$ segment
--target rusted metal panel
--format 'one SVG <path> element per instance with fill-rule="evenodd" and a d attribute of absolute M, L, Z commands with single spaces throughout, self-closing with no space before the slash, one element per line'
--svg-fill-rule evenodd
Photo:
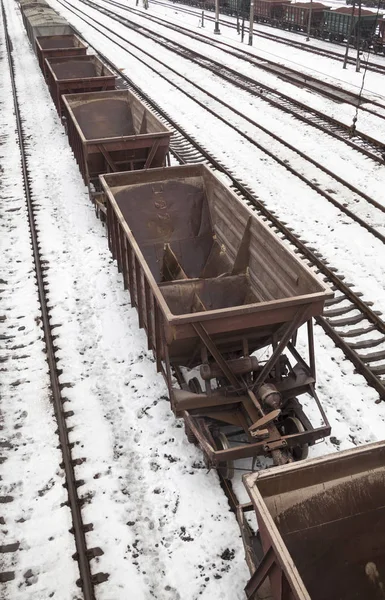
<path fill-rule="evenodd" d="M 51 58 L 45 59 L 45 69 L 47 77 L 47 82 L 53 99 L 60 116 L 62 115 L 63 105 L 61 97 L 64 94 L 82 93 L 109 90 L 114 89 L 116 77 L 97 56 L 91 55 L 80 56 L 57 58 Z"/>
<path fill-rule="evenodd" d="M 84 181 L 97 192 L 99 188 L 99 174 L 115 171 L 124 171 L 152 167 L 164 166 L 169 147 L 171 132 L 153 113 L 142 104 L 136 96 L 127 90 L 64 96 L 63 101 L 68 130 L 69 141 L 79 165 Z"/>
<path fill-rule="evenodd" d="M 46 78 L 46 71 L 45 58 L 51 58 L 68 57 L 86 55 L 87 50 L 87 46 L 76 34 L 70 34 L 68 35 L 60 35 L 40 36 L 36 38 L 36 51 L 41 69 Z"/>
<path fill-rule="evenodd" d="M 379 442 L 365 446 L 305 462 L 247 475 L 243 479 L 256 513 L 261 541 L 265 555 L 273 554 L 276 571 L 270 574 L 273 600 L 284 600 L 278 585 L 283 575 L 288 579 L 293 598 L 320 600 L 331 598 L 345 600 L 383 597 L 385 566 L 385 442 Z M 258 566 L 246 590 L 256 590 L 255 583 L 260 577 Z M 248 598 L 257 597 L 249 593 Z"/>
<path fill-rule="evenodd" d="M 262 21 L 265 20 L 274 20 L 278 21 L 282 19 L 284 5 L 287 4 L 287 0 L 256 0 L 254 9 L 255 13 L 255 18 Z"/>
<path fill-rule="evenodd" d="M 308 26 L 309 17 L 311 16 L 311 27 L 316 28 L 322 27 L 323 17 L 324 12 L 330 10 L 330 7 L 318 2 L 302 2 L 298 3 L 285 5 L 284 10 L 284 20 L 289 26 L 293 26 L 294 29 L 305 30 Z"/>

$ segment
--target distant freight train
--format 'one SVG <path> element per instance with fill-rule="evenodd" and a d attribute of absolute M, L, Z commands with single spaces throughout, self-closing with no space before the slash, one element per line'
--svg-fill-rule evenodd
<path fill-rule="evenodd" d="M 374 52 L 378 53 L 385 52 L 385 28 L 382 16 L 362 8 L 360 18 L 358 8 L 353 9 L 349 7 L 343 7 L 335 9 L 318 2 L 303 2 L 292 4 L 285 0 L 254 0 L 254 18 L 256 22 L 267 23 L 275 27 L 296 31 L 307 31 L 310 17 L 310 32 L 312 36 L 332 41 L 341 42 L 349 38 L 352 45 L 356 46 L 358 42 L 363 49 L 373 48 Z M 250 0 L 220 0 L 220 12 L 228 14 L 248 17 L 250 10 Z M 183 4 L 203 6 L 209 10 L 215 10 L 215 0 L 207 0 L 203 2 L 198 0 L 182 0 Z M 375 34 L 378 27 L 379 33 Z"/>

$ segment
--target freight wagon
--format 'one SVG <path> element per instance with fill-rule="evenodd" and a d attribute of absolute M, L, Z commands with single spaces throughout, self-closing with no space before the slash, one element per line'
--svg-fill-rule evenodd
<path fill-rule="evenodd" d="M 142 104 L 136 96 L 127 90 L 116 90 L 107 92 L 75 94 L 62 96 L 62 100 L 70 144 L 77 161 L 85 183 L 88 187 L 91 199 L 96 203 L 97 213 L 106 211 L 100 199 L 100 189 L 98 176 L 103 173 L 151 168 L 164 166 L 168 155 L 171 132 L 151 111 Z"/>
<path fill-rule="evenodd" d="M 63 107 L 62 95 L 72 93 L 101 91 L 114 89 L 116 77 L 95 55 L 87 55 L 85 56 L 76 56 L 53 58 L 45 59 L 45 70 L 47 79 L 47 83 L 58 112 L 60 117 L 62 115 Z"/>
<path fill-rule="evenodd" d="M 45 58 L 59 58 L 86 55 L 87 47 L 77 35 L 73 34 L 69 34 L 65 35 L 53 35 L 36 37 L 36 51 L 41 69 L 46 77 L 47 77 Z"/>
<path fill-rule="evenodd" d="M 246 475 L 242 478 L 252 503 L 242 505 L 237 512 L 245 545 L 247 560 L 252 576 L 245 589 L 248 600 L 263 598 L 267 600 L 376 600 L 384 597 L 385 563 L 385 442 L 380 442 L 308 461 Z M 249 511 L 255 512 L 255 529 L 250 526 L 251 519 L 246 520 L 245 515 Z"/>
<path fill-rule="evenodd" d="M 183 417 L 189 439 L 199 444 L 209 465 L 218 467 L 226 478 L 233 476 L 233 460 L 268 455 L 278 464 L 305 457 L 308 446 L 330 434 L 330 427 L 315 390 L 315 367 L 313 345 L 312 318 L 322 312 L 325 301 L 333 294 L 279 239 L 237 196 L 204 165 L 180 167 L 104 175 L 100 177 L 107 207 L 107 222 L 109 246 L 130 291 L 132 305 L 138 309 L 139 326 L 146 330 L 149 348 L 153 350 L 158 371 L 162 371 L 168 386 L 172 408 L 177 416 Z M 307 332 L 308 356 L 301 354 L 295 344 L 298 330 L 303 324 Z M 313 426 L 298 399 L 303 394 L 318 413 L 318 422 Z"/>
<path fill-rule="evenodd" d="M 73 34 L 74 32 L 66 20 L 49 7 L 36 5 L 27 5 L 22 11 L 23 20 L 31 45 L 36 53 L 36 37 L 39 36 L 64 35 Z"/>
<path fill-rule="evenodd" d="M 307 31 L 309 26 L 309 19 L 310 21 L 310 30 L 314 36 L 320 37 L 323 30 L 325 13 L 331 10 L 324 4 L 316 2 L 306 2 L 302 3 L 288 4 L 283 7 L 284 8 L 282 22 L 283 27 L 297 31 Z"/>
<path fill-rule="evenodd" d="M 374 34 L 377 24 L 376 14 L 362 9 L 360 17 L 358 8 L 355 8 L 353 13 L 351 8 L 346 7 L 342 7 L 335 10 L 329 11 L 324 14 L 324 28 L 323 33 L 327 32 L 329 40 L 342 42 L 346 39 L 357 40 L 359 37 L 367 47 Z"/>

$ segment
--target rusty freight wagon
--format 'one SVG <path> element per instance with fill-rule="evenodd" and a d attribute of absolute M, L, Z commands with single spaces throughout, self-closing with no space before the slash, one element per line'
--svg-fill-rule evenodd
<path fill-rule="evenodd" d="M 81 56 L 86 55 L 87 49 L 87 45 L 75 34 L 71 34 L 67 35 L 40 36 L 36 38 L 36 48 L 39 64 L 46 78 L 46 67 L 45 58 L 51 58 Z"/>
<path fill-rule="evenodd" d="M 47 78 L 47 83 L 58 112 L 60 117 L 62 114 L 63 106 L 61 98 L 62 94 L 82 93 L 109 90 L 113 90 L 115 86 L 116 77 L 96 55 L 80 56 L 68 57 L 45 59 L 45 70 Z"/>
<path fill-rule="evenodd" d="M 315 391 L 315 369 L 313 348 L 312 317 L 321 313 L 326 299 L 333 294 L 317 278 L 233 192 L 206 167 L 189 165 L 180 167 L 104 175 L 100 177 L 106 198 L 109 245 L 130 291 L 132 304 L 138 308 L 140 326 L 146 329 L 149 347 L 154 351 L 157 367 L 166 377 L 173 411 L 184 419 L 189 439 L 199 443 L 209 464 L 218 467 L 225 477 L 232 477 L 233 460 L 266 454 L 278 464 L 305 456 L 309 444 L 330 434 L 330 428 Z M 305 393 L 306 400 L 319 415 L 319 420 L 314 427 L 296 397 Z M 308 348 L 304 358 L 295 344 L 298 330 L 304 324 Z M 181 388 L 174 387 L 174 376 Z"/>
<path fill-rule="evenodd" d="M 88 185 L 92 199 L 103 209 L 103 205 L 99 203 L 99 175 L 103 173 L 141 169 L 164 166 L 169 149 L 171 131 L 132 93 L 127 90 L 98 93 L 78 94 L 63 97 L 63 101 L 68 131 L 69 141 L 79 165 L 84 181 Z"/>
<path fill-rule="evenodd" d="M 287 0 L 255 0 L 254 5 L 254 19 L 259 22 L 267 22 L 276 25 L 282 22 L 284 11 L 284 7 L 286 3 L 287 5 Z"/>
<path fill-rule="evenodd" d="M 341 42 L 346 39 L 350 39 L 353 44 L 357 43 L 358 38 L 360 38 L 360 43 L 365 45 L 366 48 L 369 47 L 377 26 L 378 17 L 377 14 L 367 10 L 355 8 L 354 13 L 351 7 L 341 7 L 334 10 L 329 11 L 325 13 L 324 22 L 324 31 L 328 36 L 331 41 L 336 41 Z"/>
<path fill-rule="evenodd" d="M 293 4 L 288 4 L 284 7 L 283 22 L 284 27 L 299 31 L 308 31 L 309 18 L 311 19 L 310 26 L 310 30 L 312 34 L 318 37 L 322 35 L 324 16 L 331 9 L 320 2 L 300 2 Z"/>
<path fill-rule="evenodd" d="M 251 505 L 241 505 L 238 511 L 246 550 L 246 555 L 252 576 L 246 588 L 246 595 L 249 600 L 262 598 L 270 600 L 379 600 L 384 597 L 385 565 L 385 442 L 380 442 L 317 459 L 246 475 L 242 478 L 251 499 Z M 259 533 L 250 535 L 251 530 L 244 518 L 244 511 L 250 509 L 256 512 Z"/>

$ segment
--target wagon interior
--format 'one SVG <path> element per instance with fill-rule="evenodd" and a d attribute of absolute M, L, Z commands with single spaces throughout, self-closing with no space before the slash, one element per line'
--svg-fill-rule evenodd
<path fill-rule="evenodd" d="M 162 182 L 145 183 L 114 190 L 115 199 L 140 248 L 143 255 L 172 313 L 178 315 L 248 305 L 319 292 L 321 288 L 317 281 L 306 271 L 299 273 L 293 260 L 282 261 L 282 250 L 278 244 L 274 248 L 274 238 L 248 215 L 236 218 L 230 206 L 223 201 L 216 187 L 207 185 L 202 177 L 188 177 L 181 179 L 172 179 Z"/>
<path fill-rule="evenodd" d="M 112 76 L 112 74 L 102 62 L 94 56 L 78 56 L 80 57 L 49 59 L 49 65 L 57 80 L 71 80 Z"/>
<path fill-rule="evenodd" d="M 73 34 L 66 35 L 42 36 L 37 38 L 37 41 L 42 49 L 45 50 L 68 49 L 69 48 L 85 48 L 84 44 L 77 35 Z"/>
<path fill-rule="evenodd" d="M 87 184 L 92 183 L 95 189 L 99 189 L 98 174 L 114 171 L 126 171 L 152 167 L 162 167 L 165 163 L 171 131 L 157 119 L 155 115 L 144 106 L 135 95 L 127 91 L 112 90 L 104 92 L 81 94 L 74 94 L 64 97 L 69 131 L 70 142 L 82 167 L 83 176 Z"/>
<path fill-rule="evenodd" d="M 348 600 L 379 599 L 384 597 L 385 559 L 385 446 L 381 443 L 312 461 L 298 468 L 283 470 L 279 474 L 262 476 L 254 481 L 252 476 L 245 476 L 246 487 L 256 508 L 262 544 L 266 553 L 273 540 L 276 548 L 280 548 L 277 557 L 278 563 L 287 569 L 292 559 L 312 600 Z M 277 542 L 278 536 L 282 537 L 285 547 Z M 274 587 L 274 575 L 272 581 Z"/>

